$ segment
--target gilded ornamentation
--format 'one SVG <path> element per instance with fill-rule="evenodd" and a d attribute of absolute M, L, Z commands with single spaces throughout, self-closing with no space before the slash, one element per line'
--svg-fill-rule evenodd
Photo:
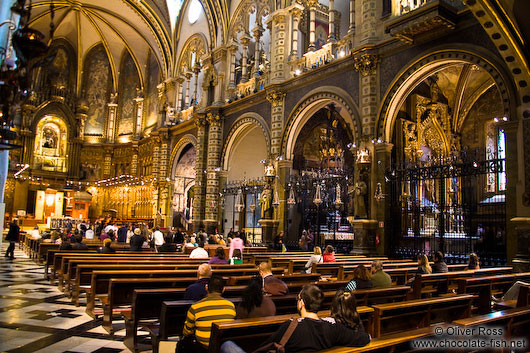
<path fill-rule="evenodd" d="M 374 75 L 377 71 L 377 67 L 380 61 L 379 56 L 372 54 L 362 54 L 361 56 L 354 59 L 354 66 L 356 70 L 360 72 L 362 76 Z"/>
<path fill-rule="evenodd" d="M 208 122 L 208 123 L 212 124 L 216 123 L 220 121 L 221 117 L 218 113 L 208 113 L 206 117 L 206 119 Z"/>
<path fill-rule="evenodd" d="M 267 99 L 271 104 L 274 107 L 280 106 L 283 104 L 283 100 L 285 96 L 285 93 L 280 91 L 272 91 L 267 95 Z"/>

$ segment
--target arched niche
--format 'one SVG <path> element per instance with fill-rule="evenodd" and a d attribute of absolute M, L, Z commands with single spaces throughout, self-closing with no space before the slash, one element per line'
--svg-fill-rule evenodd
<path fill-rule="evenodd" d="M 40 170 L 62 173 L 67 173 L 67 162 L 68 130 L 67 125 L 61 117 L 54 115 L 46 115 L 36 124 L 36 132 L 33 155 L 33 169 Z"/>
<path fill-rule="evenodd" d="M 135 131 L 136 118 L 135 105 L 134 99 L 141 94 L 141 86 L 138 71 L 135 63 L 132 57 L 128 51 L 124 51 L 120 67 L 119 79 L 118 104 L 118 126 L 117 135 L 118 141 L 128 142 Z"/>

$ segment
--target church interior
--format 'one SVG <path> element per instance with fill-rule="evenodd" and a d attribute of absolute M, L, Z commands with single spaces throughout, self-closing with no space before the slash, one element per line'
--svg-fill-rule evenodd
<path fill-rule="evenodd" d="M 393 284 L 385 289 L 353 288 L 358 316 L 372 341 L 363 347 L 328 347 L 326 352 L 379 352 L 424 351 L 412 342 L 435 340 L 450 325 L 461 328 L 503 327 L 505 334 L 490 351 L 530 351 L 530 126 L 530 2 L 523 0 L 7 0 L 0 2 L 0 214 L 2 221 L 0 276 L 0 352 L 178 352 L 189 303 L 183 292 L 197 279 L 198 265 L 214 258 L 219 247 L 237 264 L 212 264 L 212 273 L 225 281 L 223 296 L 238 306 L 251 276 L 261 274 L 264 261 L 289 289 L 288 294 L 272 295 L 277 315 L 236 320 L 238 324 L 214 323 L 206 352 L 227 352 L 223 343 L 233 341 L 251 353 L 285 321 L 302 312 L 297 303 L 305 285 L 317 285 L 324 295 L 322 310 L 333 313 L 334 295 L 357 279 L 360 266 L 387 273 Z M 189 254 L 204 247 L 208 256 L 201 261 Z M 320 249 L 324 260 L 304 267 Z M 139 234 L 145 241 L 135 250 L 132 239 Z M 441 252 L 445 274 L 435 273 Z M 443 351 L 479 351 L 458 346 Z M 466 333 L 458 341 L 479 339 Z M 239 259 L 232 254 L 242 242 Z"/>

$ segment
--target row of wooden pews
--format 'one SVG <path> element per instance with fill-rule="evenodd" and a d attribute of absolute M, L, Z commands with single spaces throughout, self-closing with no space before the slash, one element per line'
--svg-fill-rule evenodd
<path fill-rule="evenodd" d="M 87 293 L 87 312 L 94 317 L 103 316 L 103 326 L 110 333 L 114 332 L 113 319 L 120 317 L 125 318 L 126 330 L 125 345 L 133 351 L 138 351 L 138 329 L 142 328 L 150 332 L 153 351 L 157 351 L 159 342 L 180 334 L 190 302 L 183 300 L 185 288 L 196 280 L 196 267 L 205 260 L 196 261 L 179 254 L 164 255 L 158 254 L 116 254 L 108 255 L 72 252 L 56 252 L 48 255 L 52 277 L 63 283 L 62 288 L 79 305 L 79 293 Z M 432 324 L 448 323 L 473 325 L 475 320 L 497 320 L 489 312 L 491 305 L 486 305 L 486 296 L 503 292 L 516 280 L 529 280 L 528 274 L 513 274 L 511 268 L 507 267 L 472 271 L 462 271 L 463 265 L 451 266 L 448 274 L 418 275 L 412 288 L 399 279 L 415 273 L 415 263 L 378 258 L 384 262 L 385 270 L 391 274 L 396 283 L 391 288 L 358 290 L 352 292 L 356 297 L 360 314 L 367 331 L 372 334 L 373 340 L 367 347 L 359 348 L 336 347 L 326 352 L 385 351 L 407 346 L 411 340 L 432 336 Z M 310 253 L 268 253 L 275 275 L 282 277 L 289 287 L 289 294 L 281 297 L 272 297 L 277 307 L 277 315 L 273 317 L 249 319 L 217 324 L 213 327 L 210 352 L 217 352 L 222 342 L 230 338 L 249 351 L 253 350 L 286 320 L 296 316 L 296 295 L 304 284 L 313 283 L 320 286 L 325 295 L 324 308 L 328 308 L 337 289 L 347 284 L 347 274 L 339 280 L 331 273 L 326 273 L 326 280 L 322 280 L 322 273 L 301 274 L 292 270 L 297 262 L 307 261 Z M 238 304 L 247 281 L 258 272 L 255 264 L 263 258 L 261 254 L 246 254 L 247 263 L 232 266 L 224 265 L 214 266 L 213 271 L 228 280 L 223 296 Z M 344 272 L 360 263 L 369 266 L 373 258 L 340 256 L 335 264 L 317 264 L 314 270 Z M 528 302 L 528 288 L 522 288 L 518 302 L 501 304 L 513 304 L 514 309 L 503 310 L 519 327 L 528 327 L 528 323 L 520 319 Z M 491 317 L 471 316 L 483 313 Z"/>

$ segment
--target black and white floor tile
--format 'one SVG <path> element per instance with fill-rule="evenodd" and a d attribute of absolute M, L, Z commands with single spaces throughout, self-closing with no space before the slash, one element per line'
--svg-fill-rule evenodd
<path fill-rule="evenodd" d="M 76 352 L 99 353 L 110 353 L 129 352 L 123 343 L 125 333 L 123 321 L 115 321 L 118 331 L 113 335 L 109 335 L 101 326 L 101 319 L 95 320 L 86 314 L 84 306 L 75 307 L 65 295 L 59 291 L 56 285 L 51 285 L 44 277 L 44 268 L 28 258 L 17 246 L 15 253 L 15 260 L 9 260 L 3 256 L 7 245 L 4 241 L 0 249 L 1 253 L 0 260 L 0 352 L 15 352 L 25 353 L 34 352 L 43 353 Z"/>

